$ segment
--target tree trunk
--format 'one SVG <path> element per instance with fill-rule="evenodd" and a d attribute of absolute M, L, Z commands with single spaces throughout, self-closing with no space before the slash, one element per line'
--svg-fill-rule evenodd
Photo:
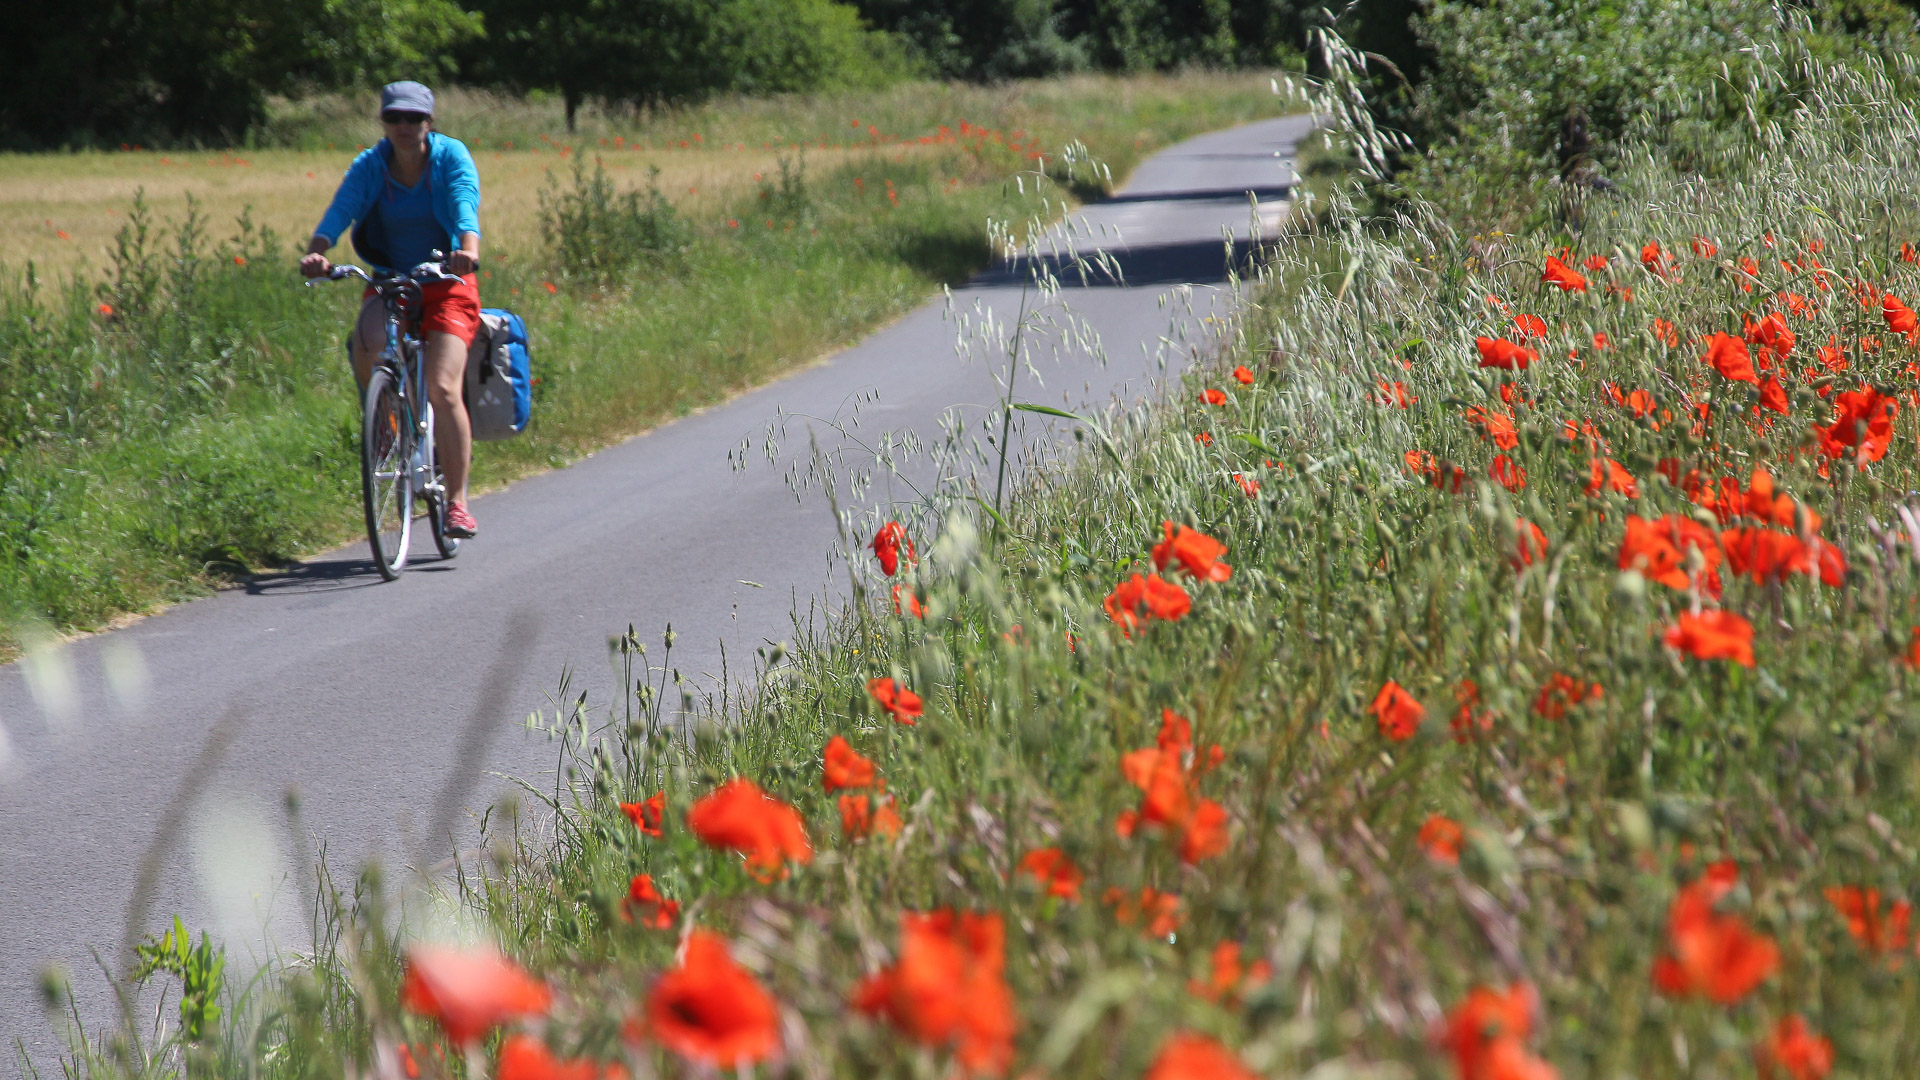
<path fill-rule="evenodd" d="M 569 135 L 574 134 L 576 113 L 579 103 L 579 94 L 571 88 L 563 88 L 563 94 L 566 130 Z"/>

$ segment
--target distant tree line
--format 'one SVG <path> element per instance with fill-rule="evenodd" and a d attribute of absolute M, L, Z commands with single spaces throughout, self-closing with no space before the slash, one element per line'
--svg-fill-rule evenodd
<path fill-rule="evenodd" d="M 1342 32 L 1413 80 L 1422 66 L 1410 22 L 1420 0 L 1217 0 L 188 0 L 26 0 L 0 39 L 11 87 L 0 99 L 0 146 L 233 144 L 265 116 L 268 97 L 364 88 L 399 78 L 557 93 L 571 115 L 587 100 L 657 106 L 722 93 L 761 93 L 876 85 L 915 75 L 985 81 L 1094 70 L 1134 72 L 1182 67 L 1300 64 L 1308 26 L 1340 15 Z"/>

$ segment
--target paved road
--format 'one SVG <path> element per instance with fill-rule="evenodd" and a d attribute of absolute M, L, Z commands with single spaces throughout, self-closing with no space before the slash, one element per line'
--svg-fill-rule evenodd
<path fill-rule="evenodd" d="M 607 637 L 634 623 L 652 641 L 669 621 L 679 635 L 674 666 L 710 687 L 726 662 L 737 679 L 763 642 L 793 638 L 792 612 L 821 612 L 840 598 L 829 568 L 837 530 L 823 499 L 797 501 L 758 441 L 777 412 L 844 417 L 857 401 L 861 435 L 912 429 L 930 437 L 950 407 L 976 424 L 996 395 L 985 349 L 957 359 L 955 324 L 937 301 L 812 369 L 475 502 L 484 535 L 450 564 L 423 557 L 401 582 L 381 585 L 358 545 L 0 671 L 0 1034 L 44 1057 L 54 1044 L 34 986 L 47 962 L 65 966 L 91 1023 L 111 1015 L 92 947 L 116 965 L 129 922 L 144 934 L 177 914 L 224 937 L 239 969 L 269 949 L 307 944 L 298 866 L 323 841 L 336 868 L 437 858 L 473 837 L 476 815 L 504 790 L 499 774 L 552 778 L 554 747 L 521 721 L 544 706 L 570 664 L 573 690 L 603 704 L 618 684 L 607 660 Z M 1204 345 L 1206 312 L 1225 305 L 1223 230 L 1245 243 L 1251 229 L 1247 191 L 1257 192 L 1270 222 L 1283 205 L 1294 146 L 1308 123 L 1290 117 L 1197 138 L 1142 163 L 1119 197 L 1086 210 L 1087 224 L 1125 269 L 1129 287 L 1069 285 L 1064 301 L 1098 331 L 1110 360 L 1102 367 L 1069 343 L 1036 360 L 1047 386 L 1020 397 L 1077 406 L 1142 397 Z M 953 293 L 952 311 L 994 310 L 1003 321 L 1019 306 L 1018 275 L 999 271 Z M 805 449 L 808 429 L 829 448 L 839 443 L 834 429 L 792 420 L 785 445 Z M 728 454 L 750 436 L 756 445 L 747 469 L 731 468 Z M 1060 433 L 1036 422 L 1027 439 L 1058 439 Z M 298 792 L 298 820 L 286 812 L 287 793 Z"/>

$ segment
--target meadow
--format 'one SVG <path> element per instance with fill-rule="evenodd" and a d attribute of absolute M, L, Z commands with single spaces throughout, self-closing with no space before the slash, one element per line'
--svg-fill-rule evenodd
<path fill-rule="evenodd" d="M 1031 476 L 997 516 L 963 500 L 872 508 L 854 542 L 856 600 L 832 633 L 771 661 L 750 696 L 680 723 L 671 641 L 629 631 L 608 643 L 633 692 L 542 716 L 567 765 L 491 818 L 487 850 L 440 893 L 406 897 L 467 926 L 465 941 L 400 941 L 401 892 L 369 876 L 321 889 L 316 949 L 272 991 L 228 998 L 219 1030 L 85 1063 L 98 1074 L 183 1068 L 205 1075 L 580 1076 L 1458 1077 L 1462 1080 L 1901 1077 L 1920 1057 L 1920 975 L 1912 917 L 1919 823 L 1920 490 L 1920 211 L 1914 63 L 1821 59 L 1789 18 L 1701 108 L 1752 120 L 1717 132 L 1728 154 L 1711 180 L 1679 165 L 1688 148 L 1645 137 L 1620 146 L 1610 194 L 1527 182 L 1493 220 L 1405 192 L 1387 216 L 1360 185 L 1337 190 L 1275 247 L 1229 347 L 1168 403 L 1084 421 L 1091 453 Z M 1378 149 L 1362 115 L 1348 140 Z"/>
<path fill-rule="evenodd" d="M 475 476 L 482 489 L 556 465 L 809 362 L 854 340 L 987 263 L 987 218 L 1053 212 L 1009 177 L 1061 170 L 1059 149 L 1077 142 L 1115 171 L 1081 176 L 1065 195 L 1095 195 L 1152 149 L 1196 132 L 1273 114 L 1276 107 L 1263 77 L 1193 74 L 1067 80 L 981 87 L 921 83 L 872 94 L 730 100 L 656 115 L 583 113 L 577 135 L 565 135 L 558 104 L 452 91 L 443 96 L 441 128 L 472 140 L 484 178 L 485 299 L 521 311 L 534 330 L 537 418 L 529 435 L 480 449 Z M 0 222 L 13 230 L 0 301 L 0 653 L 33 638 L 96 627 L 354 537 L 358 528 L 353 394 L 338 355 L 354 300 L 347 289 L 300 290 L 291 263 L 358 142 L 370 136 L 365 105 L 345 98 L 285 105 L 259 146 L 214 153 L 126 151 L 0 156 Z M 645 243 L 593 233 L 626 215 L 653 232 Z M 597 250 L 619 256 L 588 267 L 566 253 Z"/>

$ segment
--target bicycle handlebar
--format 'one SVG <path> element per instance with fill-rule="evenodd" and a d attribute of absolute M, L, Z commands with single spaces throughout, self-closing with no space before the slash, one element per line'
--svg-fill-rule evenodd
<path fill-rule="evenodd" d="M 351 277 L 357 277 L 376 287 L 400 282 L 422 284 L 439 281 L 460 281 L 459 276 L 446 273 L 443 266 L 446 256 L 436 249 L 429 260 L 401 273 L 384 273 L 376 276 L 370 275 L 361 267 L 350 264 L 334 264 L 327 273 L 304 283 L 309 288 L 323 280 L 336 281 Z"/>

